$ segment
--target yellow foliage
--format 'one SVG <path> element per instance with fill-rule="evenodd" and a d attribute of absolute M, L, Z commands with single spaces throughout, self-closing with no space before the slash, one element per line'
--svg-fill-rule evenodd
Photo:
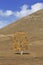
<path fill-rule="evenodd" d="M 27 50 L 28 48 L 28 42 L 27 33 L 25 32 L 17 32 L 14 34 L 13 45 L 13 49 L 15 50 L 19 50 L 19 51 L 23 50 Z"/>

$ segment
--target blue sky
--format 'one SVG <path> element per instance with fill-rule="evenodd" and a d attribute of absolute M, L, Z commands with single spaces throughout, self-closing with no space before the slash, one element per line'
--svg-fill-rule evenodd
<path fill-rule="evenodd" d="M 0 0 L 0 28 L 1 28 L 19 19 L 28 15 L 32 14 L 32 13 L 37 11 L 41 9 L 43 9 L 43 0 Z"/>

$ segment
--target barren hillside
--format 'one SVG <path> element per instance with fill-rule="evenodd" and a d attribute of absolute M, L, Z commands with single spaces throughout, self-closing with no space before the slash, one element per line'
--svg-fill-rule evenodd
<path fill-rule="evenodd" d="M 14 34 L 16 32 L 27 32 L 28 34 L 29 39 L 31 36 L 31 41 L 32 39 L 35 40 L 33 39 L 38 40 L 38 39 L 42 40 L 43 38 L 43 10 L 39 10 L 41 11 L 38 11 L 32 14 L 21 19 L 11 24 L 0 30 L 0 34 Z"/>

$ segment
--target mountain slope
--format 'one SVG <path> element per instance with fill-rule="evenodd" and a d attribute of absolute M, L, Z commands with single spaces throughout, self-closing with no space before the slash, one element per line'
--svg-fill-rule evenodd
<path fill-rule="evenodd" d="M 21 19 L 11 24 L 0 30 L 0 34 L 14 34 L 16 32 L 27 32 L 28 33 L 28 37 L 32 39 L 32 40 L 36 40 L 41 39 L 42 41 L 43 37 L 43 9 L 41 10 L 40 10 L 32 14 Z"/>
<path fill-rule="evenodd" d="M 2 33 L 7 34 L 13 34 L 15 32 L 22 31 L 29 32 L 31 34 L 38 34 L 43 33 L 43 10 L 39 10 L 41 11 L 38 11 L 32 14 L 21 19 L 11 24 L 0 30 L 0 34 L 4 34 Z"/>

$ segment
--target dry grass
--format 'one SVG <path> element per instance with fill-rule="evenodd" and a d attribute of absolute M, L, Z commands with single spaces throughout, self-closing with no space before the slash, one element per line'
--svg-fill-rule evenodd
<path fill-rule="evenodd" d="M 5 59 L 0 59 L 0 64 L 3 65 L 43 65 L 43 57 L 39 57 L 35 58 L 31 57 L 31 58 L 28 56 L 14 56 L 14 58 L 6 58 L 8 59 L 4 58 Z"/>

